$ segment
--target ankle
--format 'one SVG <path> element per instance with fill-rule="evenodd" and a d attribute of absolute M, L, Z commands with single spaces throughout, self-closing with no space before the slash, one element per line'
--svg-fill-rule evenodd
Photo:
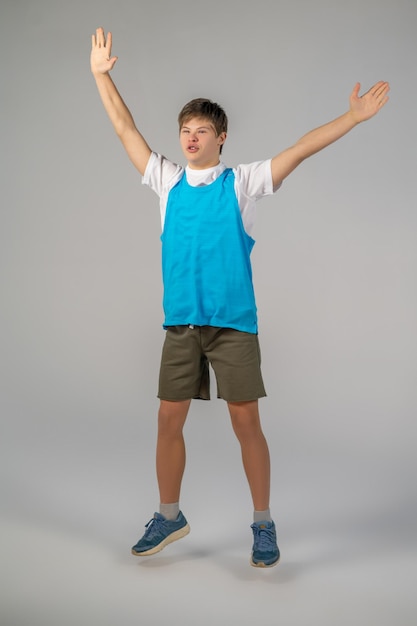
<path fill-rule="evenodd" d="M 254 510 L 253 519 L 254 522 L 257 523 L 263 521 L 267 521 L 271 522 L 272 520 L 271 515 L 269 507 L 268 509 L 261 511 Z"/>
<path fill-rule="evenodd" d="M 177 502 L 175 503 L 160 503 L 159 510 L 160 514 L 164 516 L 166 519 L 171 520 L 176 520 L 178 516 L 179 512 L 179 503 Z"/>

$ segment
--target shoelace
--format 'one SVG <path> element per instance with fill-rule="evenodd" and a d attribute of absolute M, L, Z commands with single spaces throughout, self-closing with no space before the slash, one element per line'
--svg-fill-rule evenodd
<path fill-rule="evenodd" d="M 273 529 L 265 528 L 261 528 L 256 526 L 252 528 L 254 528 L 255 532 L 255 549 L 261 551 L 269 551 L 275 549 L 276 540 L 275 535 Z"/>
<path fill-rule="evenodd" d="M 153 534 L 155 534 L 159 533 L 162 525 L 165 520 L 163 520 L 153 517 L 145 526 L 146 529 L 145 534 L 146 537 L 152 537 Z"/>

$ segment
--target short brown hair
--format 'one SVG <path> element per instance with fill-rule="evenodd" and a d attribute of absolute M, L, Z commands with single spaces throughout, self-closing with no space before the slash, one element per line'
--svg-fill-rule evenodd
<path fill-rule="evenodd" d="M 224 131 L 226 134 L 228 127 L 228 118 L 223 108 L 219 104 L 204 98 L 196 98 L 184 105 L 178 116 L 178 122 L 180 131 L 185 123 L 194 117 L 207 119 L 213 126 L 218 137 Z M 220 146 L 220 153 L 221 151 L 223 146 Z"/>

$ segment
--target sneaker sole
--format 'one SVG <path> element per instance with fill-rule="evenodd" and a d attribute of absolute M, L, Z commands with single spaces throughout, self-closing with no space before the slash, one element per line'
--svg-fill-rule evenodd
<path fill-rule="evenodd" d="M 277 560 L 270 564 L 265 564 L 267 563 L 261 562 L 255 563 L 251 557 L 250 563 L 253 567 L 262 568 L 270 568 L 276 566 L 280 561 L 280 556 Z"/>
<path fill-rule="evenodd" d="M 137 552 L 132 549 L 131 552 L 134 556 L 147 556 L 152 555 L 159 552 L 164 548 L 171 543 L 184 537 L 190 532 L 190 527 L 187 522 L 187 525 L 174 532 L 169 535 L 160 543 L 156 546 L 146 551 L 142 552 Z"/>

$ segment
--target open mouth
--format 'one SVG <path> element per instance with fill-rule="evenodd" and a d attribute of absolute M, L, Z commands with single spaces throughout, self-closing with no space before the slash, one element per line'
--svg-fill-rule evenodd
<path fill-rule="evenodd" d="M 196 152 L 198 150 L 197 146 L 191 145 L 189 146 L 188 146 L 187 150 L 190 152 Z"/>

